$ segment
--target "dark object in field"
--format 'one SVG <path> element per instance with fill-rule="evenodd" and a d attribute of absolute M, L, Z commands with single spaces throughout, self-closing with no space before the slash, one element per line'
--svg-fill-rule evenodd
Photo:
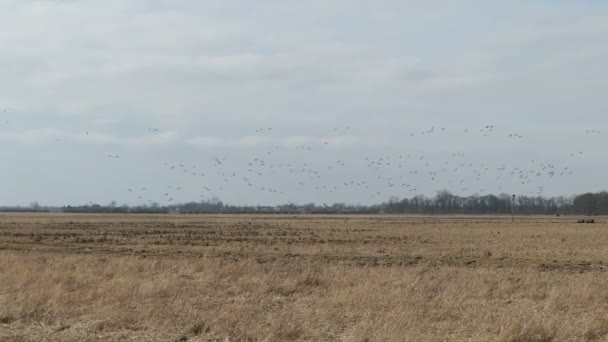
<path fill-rule="evenodd" d="M 592 224 L 596 223 L 595 222 L 595 220 L 593 219 L 588 219 L 590 220 L 586 220 L 585 223 Z"/>
<path fill-rule="evenodd" d="M 580 219 L 576 222 L 580 224 L 582 223 L 585 223 L 585 220 L 584 219 Z"/>

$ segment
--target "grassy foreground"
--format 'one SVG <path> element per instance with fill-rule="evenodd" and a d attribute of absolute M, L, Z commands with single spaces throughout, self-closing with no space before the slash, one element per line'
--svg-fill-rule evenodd
<path fill-rule="evenodd" d="M 608 252 L 603 224 L 578 226 L 573 218 L 530 218 L 513 223 L 502 218 L 343 217 L 338 219 L 325 217 L 124 217 L 60 216 L 4 216 L 0 221 L 0 341 L 437 341 L 608 341 L 608 278 L 602 261 Z"/>

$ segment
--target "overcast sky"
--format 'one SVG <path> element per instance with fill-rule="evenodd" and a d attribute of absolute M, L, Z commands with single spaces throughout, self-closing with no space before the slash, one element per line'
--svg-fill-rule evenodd
<path fill-rule="evenodd" d="M 492 193 L 562 195 L 606 189 L 608 115 L 608 4 L 604 1 L 395 1 L 346 1 L 56 0 L 0 0 L 0 205 L 39 203 L 51 205 L 117 201 L 121 203 L 179 202 L 217 197 L 234 204 L 261 204 L 317 202 L 373 203 L 397 196 L 431 195 L 444 188 L 460 195 Z"/>

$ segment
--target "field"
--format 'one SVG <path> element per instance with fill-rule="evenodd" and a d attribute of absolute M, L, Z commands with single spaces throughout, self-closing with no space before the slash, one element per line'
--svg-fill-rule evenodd
<path fill-rule="evenodd" d="M 577 224 L 574 217 L 517 217 L 513 223 L 509 217 L 327 216 L 145 216 L 43 215 L 7 214 L 0 216 L 0 341 L 467 341 L 608 341 L 608 225 L 602 217 L 594 224 Z"/>

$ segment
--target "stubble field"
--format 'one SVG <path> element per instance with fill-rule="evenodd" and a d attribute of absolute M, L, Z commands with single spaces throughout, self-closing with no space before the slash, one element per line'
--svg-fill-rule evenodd
<path fill-rule="evenodd" d="M 608 225 L 601 217 L 596 224 L 577 224 L 574 217 L 518 217 L 513 223 L 509 217 L 322 216 L 58 215 L 0 215 L 0 341 L 522 341 L 608 341 Z"/>

